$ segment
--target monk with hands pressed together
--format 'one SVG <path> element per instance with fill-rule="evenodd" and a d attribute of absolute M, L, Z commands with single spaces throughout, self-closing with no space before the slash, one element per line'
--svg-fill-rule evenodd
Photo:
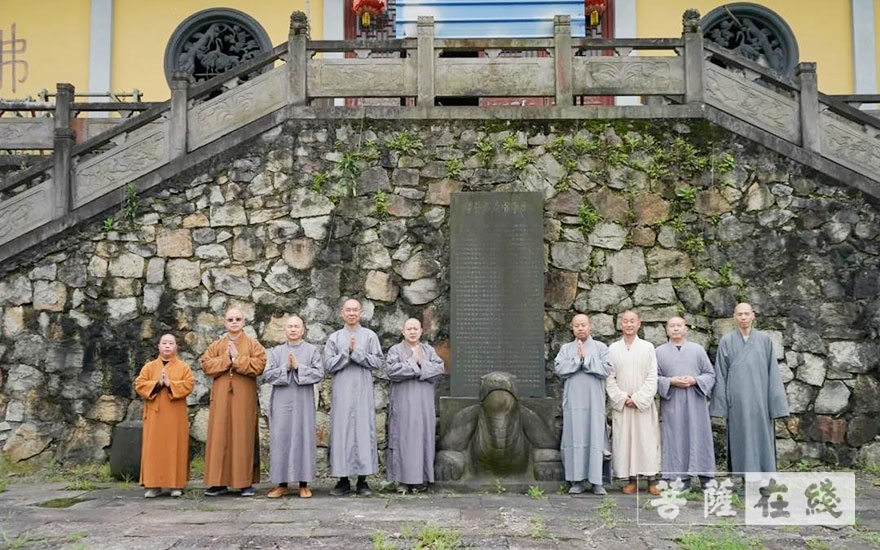
<path fill-rule="evenodd" d="M 135 381 L 135 391 L 144 399 L 140 481 L 145 488 L 145 498 L 159 497 L 164 487 L 168 489 L 172 497 L 180 497 L 188 479 L 189 469 L 189 425 L 186 398 L 194 388 L 194 378 L 190 367 L 178 358 L 176 337 L 166 333 L 160 339 L 158 346 L 159 357 L 145 364 Z"/>
<path fill-rule="evenodd" d="M 201 358 L 203 372 L 213 379 L 212 385 L 206 450 L 204 483 L 210 487 L 205 491 L 205 496 L 217 496 L 227 493 L 230 487 L 244 497 L 254 495 L 253 483 L 259 480 L 257 417 L 258 406 L 256 378 L 263 372 L 266 362 L 265 350 L 261 344 L 244 333 L 244 314 L 236 308 L 230 308 L 224 316 L 225 335 L 211 344 Z"/>

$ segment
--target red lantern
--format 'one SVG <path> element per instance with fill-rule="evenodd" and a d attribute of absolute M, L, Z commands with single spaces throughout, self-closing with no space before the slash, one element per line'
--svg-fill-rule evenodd
<path fill-rule="evenodd" d="M 386 0 L 353 0 L 353 12 L 360 17 L 361 21 L 362 27 L 369 27 L 371 22 L 371 18 L 382 14 L 386 9 Z"/>
<path fill-rule="evenodd" d="M 605 13 L 607 6 L 607 0 L 585 0 L 585 15 L 587 15 L 589 19 L 589 26 L 594 27 L 599 25 L 601 16 Z"/>

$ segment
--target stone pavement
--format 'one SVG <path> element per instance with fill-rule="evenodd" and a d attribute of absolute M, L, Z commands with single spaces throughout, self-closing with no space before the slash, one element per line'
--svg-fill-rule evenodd
<path fill-rule="evenodd" d="M 65 490 L 65 483 L 33 484 L 10 484 L 0 496 L 0 548 L 135 549 L 205 548 L 218 549 L 284 548 L 367 549 L 385 550 L 410 548 L 547 549 L 735 548 L 814 549 L 847 548 L 851 549 L 880 548 L 880 477 L 859 473 L 856 492 L 857 521 L 855 527 L 708 527 L 639 525 L 636 520 L 654 512 L 642 497 L 639 508 L 636 497 L 612 490 L 607 497 L 557 495 L 554 485 L 544 485 L 547 495 L 537 499 L 525 493 L 526 486 L 487 486 L 483 492 L 462 492 L 443 485 L 428 493 L 406 496 L 390 492 L 367 497 L 332 498 L 328 495 L 329 483 L 316 485 L 314 498 L 306 500 L 295 497 L 273 500 L 265 498 L 269 484 L 261 484 L 256 498 L 226 497 L 205 498 L 199 485 L 194 485 L 180 500 L 163 497 L 145 501 L 142 489 L 134 484 L 99 483 L 97 490 Z M 727 546 L 710 546 L 711 539 L 729 542 Z M 50 508 L 44 504 L 55 501 L 68 507 Z"/>

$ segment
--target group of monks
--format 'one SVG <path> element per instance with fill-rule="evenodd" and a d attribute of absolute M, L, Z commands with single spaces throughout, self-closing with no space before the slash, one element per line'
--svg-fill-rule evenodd
<path fill-rule="evenodd" d="M 556 374 L 564 381 L 562 455 L 566 479 L 570 484 L 569 494 L 579 494 L 591 490 L 593 494 L 605 495 L 603 468 L 609 456 L 614 477 L 623 479 L 622 493 L 636 493 L 638 476 L 646 476 L 648 493 L 660 495 L 659 480 L 678 480 L 683 488 L 689 487 L 693 477 L 698 477 L 703 487 L 712 483 L 716 469 L 710 416 L 726 418 L 728 473 L 741 475 L 750 472 L 776 472 L 774 419 L 788 416 L 788 403 L 770 337 L 753 327 L 755 314 L 750 304 L 739 303 L 733 313 L 737 329 L 720 339 L 714 369 L 703 346 L 687 340 L 687 325 L 682 317 L 672 317 L 666 324 L 668 342 L 657 347 L 639 338 L 640 318 L 635 311 L 625 311 L 620 318 L 621 339 L 607 346 L 591 338 L 591 320 L 584 314 L 575 315 L 570 324 L 575 340 L 562 346 L 554 361 Z M 613 413 L 610 439 L 606 420 L 606 396 Z"/>
<path fill-rule="evenodd" d="M 403 340 L 390 348 L 384 357 L 377 334 L 361 325 L 362 305 L 352 298 L 342 304 L 343 327 L 329 336 L 321 354 L 315 345 L 305 341 L 305 321 L 295 314 L 285 321 L 285 343 L 268 350 L 244 332 L 244 315 L 236 308 L 227 309 L 224 319 L 225 335 L 211 344 L 199 360 L 205 375 L 212 378 L 204 473 L 205 495 L 212 497 L 232 493 L 245 497 L 255 495 L 254 483 L 260 480 L 257 376 L 272 386 L 269 414 L 270 448 L 270 479 L 277 485 L 267 493 L 269 498 L 279 498 L 292 493 L 288 483 L 298 482 L 298 497 L 311 498 L 309 484 L 316 475 L 316 414 L 314 386 L 329 372 L 332 376 L 329 455 L 331 475 L 340 479 L 329 493 L 337 497 L 355 492 L 365 497 L 372 493 L 365 476 L 378 472 L 373 373 L 384 365 L 392 384 L 389 407 L 387 478 L 404 491 L 417 492 L 434 481 L 435 422 L 434 381 L 445 374 L 445 364 L 430 345 L 421 342 L 422 328 L 418 319 L 407 319 L 402 329 Z M 186 400 L 194 385 L 192 369 L 177 357 L 177 342 L 172 334 L 160 337 L 158 358 L 145 364 L 135 382 L 135 391 L 145 400 L 140 481 L 149 499 L 167 492 L 173 497 L 180 497 L 189 477 L 189 429 Z M 349 477 L 358 477 L 353 489 Z"/>
<path fill-rule="evenodd" d="M 277 485 L 266 496 L 275 499 L 292 493 L 288 483 L 298 482 L 298 497 L 311 498 L 310 483 L 316 475 L 315 385 L 328 373 L 332 375 L 329 456 L 331 476 L 339 478 L 330 495 L 372 494 L 365 477 L 378 471 L 373 374 L 384 365 L 391 382 L 386 477 L 404 491 L 417 492 L 434 481 L 435 423 L 434 382 L 445 373 L 445 364 L 430 345 L 421 342 L 422 328 L 418 319 L 407 319 L 402 329 L 403 340 L 383 354 L 377 334 L 361 325 L 362 305 L 350 298 L 341 305 L 342 328 L 328 337 L 322 353 L 304 338 L 307 326 L 298 315 L 285 320 L 285 343 L 268 350 L 244 333 L 244 315 L 237 309 L 229 309 L 224 316 L 225 335 L 210 345 L 200 360 L 204 374 L 212 378 L 204 476 L 207 497 L 231 493 L 252 497 L 260 477 L 259 461 L 257 376 L 272 386 L 269 414 L 271 481 Z M 789 415 L 787 400 L 770 338 L 753 327 L 755 314 L 750 304 L 740 303 L 733 312 L 737 330 L 721 338 L 714 369 L 702 345 L 688 341 L 686 321 L 678 316 L 667 321 L 668 342 L 656 348 L 638 337 L 640 318 L 634 310 L 620 315 L 621 339 L 607 346 L 593 339 L 588 315 L 575 314 L 570 325 L 575 339 L 563 345 L 555 359 L 555 372 L 564 381 L 562 459 L 570 494 L 605 494 L 603 464 L 610 459 L 614 476 L 624 480 L 621 490 L 626 494 L 637 492 L 637 476 L 647 476 L 649 493 L 659 495 L 658 480 L 697 477 L 706 485 L 715 475 L 715 457 L 710 415 L 727 419 L 728 469 L 733 473 L 776 471 L 774 419 Z M 148 499 L 167 492 L 179 498 L 189 478 L 189 431 L 186 398 L 195 385 L 190 367 L 178 358 L 175 336 L 165 333 L 158 343 L 158 358 L 145 364 L 135 382 L 136 392 L 145 400 L 140 482 Z M 606 395 L 612 410 L 611 438 L 606 419 Z"/>

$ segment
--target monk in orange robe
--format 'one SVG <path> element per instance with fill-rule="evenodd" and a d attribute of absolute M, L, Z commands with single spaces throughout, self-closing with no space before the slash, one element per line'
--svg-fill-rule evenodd
<path fill-rule="evenodd" d="M 189 474 L 189 425 L 186 398 L 193 390 L 194 380 L 190 366 L 177 357 L 178 346 L 175 337 L 169 333 L 160 338 L 158 346 L 159 357 L 145 364 L 135 380 L 135 391 L 144 399 L 140 483 L 146 489 L 145 498 L 159 497 L 163 488 L 168 488 L 172 497 L 180 497 L 187 483 Z"/>
<path fill-rule="evenodd" d="M 204 484 L 210 487 L 205 491 L 205 496 L 217 496 L 228 493 L 230 488 L 245 496 L 254 496 L 253 483 L 259 481 L 258 401 L 256 378 L 263 372 L 266 362 L 265 350 L 261 344 L 244 333 L 244 317 L 241 311 L 231 308 L 225 313 L 224 324 L 227 334 L 210 345 L 201 358 L 201 364 L 204 374 L 213 378 L 209 416 L 204 475 Z"/>

